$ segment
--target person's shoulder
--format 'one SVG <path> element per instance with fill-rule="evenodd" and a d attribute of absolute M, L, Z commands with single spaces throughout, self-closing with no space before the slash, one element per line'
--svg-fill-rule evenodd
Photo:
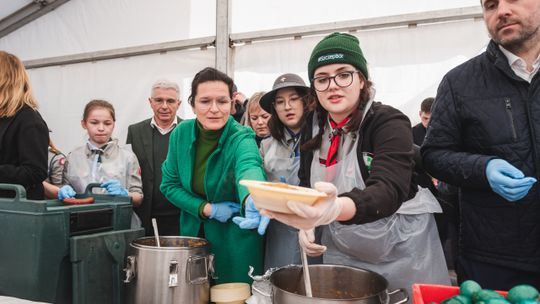
<path fill-rule="evenodd" d="M 234 120 L 231 123 L 230 129 L 229 130 L 229 134 L 234 134 L 238 136 L 248 137 L 252 137 L 254 141 L 255 139 L 255 132 L 250 127 L 246 126 L 243 125 Z"/>
<path fill-rule="evenodd" d="M 74 156 L 81 155 L 85 154 L 86 149 L 87 149 L 86 145 L 84 145 L 76 147 L 68 153 L 67 157 L 69 158 Z"/>
<path fill-rule="evenodd" d="M 384 104 L 380 102 L 374 102 L 371 108 L 369 109 L 373 111 L 375 115 L 381 116 L 390 115 L 401 115 L 405 116 L 405 114 L 396 108 L 392 106 Z"/>
<path fill-rule="evenodd" d="M 151 120 L 151 118 L 150 118 L 143 120 L 139 122 L 129 125 L 129 127 L 127 128 L 134 130 L 132 129 L 137 129 L 141 128 L 145 126 L 150 126 Z"/>
<path fill-rule="evenodd" d="M 384 123 L 393 122 L 398 122 L 402 121 L 408 123 L 408 128 L 411 128 L 409 119 L 404 113 L 397 109 L 389 105 L 386 105 L 379 102 L 374 102 L 372 106 L 369 111 L 373 113 L 370 115 L 371 121 Z"/>
<path fill-rule="evenodd" d="M 460 64 L 448 71 L 444 77 L 449 80 L 461 80 L 472 77 L 475 77 L 475 72 L 481 70 L 482 67 L 487 64 L 487 52 L 482 52 L 482 53 Z"/>
<path fill-rule="evenodd" d="M 37 109 L 34 109 L 26 105 L 25 105 L 16 113 L 17 120 L 19 120 L 27 122 L 44 122 L 42 118 Z"/>
<path fill-rule="evenodd" d="M 178 122 L 178 124 L 171 132 L 171 137 L 184 137 L 193 133 L 195 127 L 196 119 L 186 119 L 188 120 L 183 120 Z"/>
<path fill-rule="evenodd" d="M 179 130 L 186 130 L 190 129 L 194 127 L 196 122 L 196 119 L 188 119 L 184 120 L 178 121 L 178 125 L 174 128 L 174 131 Z"/>
<path fill-rule="evenodd" d="M 269 136 L 261 140 L 260 145 L 260 149 L 263 151 L 267 151 L 270 147 L 275 141 L 275 139 L 271 136 Z"/>

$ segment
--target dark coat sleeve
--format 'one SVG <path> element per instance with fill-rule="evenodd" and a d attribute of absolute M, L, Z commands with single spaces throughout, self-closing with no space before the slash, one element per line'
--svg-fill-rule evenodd
<path fill-rule="evenodd" d="M 384 106 L 383 113 L 375 115 L 372 121 L 366 123 L 366 128 L 363 132 L 363 146 L 370 146 L 373 152 L 372 168 L 365 182 L 366 187 L 363 191 L 355 187 L 352 191 L 340 194 L 339 196 L 351 198 L 355 203 L 357 211 L 352 219 L 341 223 L 346 224 L 361 224 L 375 221 L 391 215 L 397 211 L 403 202 L 409 199 L 411 192 L 411 180 L 413 169 L 412 131 L 409 119 L 401 112 L 390 107 Z M 364 162 L 359 154 L 359 163 Z"/>
<path fill-rule="evenodd" d="M 452 84 L 447 74 L 439 86 L 432 112 L 425 140 L 421 148 L 424 169 L 432 176 L 455 186 L 461 186 L 465 185 L 469 188 L 483 189 L 490 188 L 485 175 L 485 170 L 487 162 L 495 157 L 467 152 L 462 140 L 462 133 L 463 129 L 459 111 L 459 102 L 453 89 Z"/>
<path fill-rule="evenodd" d="M 5 136 L 8 153 L 17 159 L 11 163 L 7 163 L 0 165 L 0 183 L 20 184 L 27 188 L 33 185 L 40 185 L 47 177 L 48 153 L 48 128 L 46 124 L 38 113 L 28 108 L 23 108 L 11 125 Z M 8 147 L 13 144 L 13 148 Z"/>

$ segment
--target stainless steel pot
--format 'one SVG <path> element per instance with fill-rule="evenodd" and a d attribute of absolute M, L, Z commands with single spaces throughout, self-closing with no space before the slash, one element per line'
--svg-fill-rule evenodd
<path fill-rule="evenodd" d="M 156 242 L 154 237 L 139 238 L 131 243 L 125 270 L 126 277 L 124 281 L 127 285 L 127 303 L 164 303 L 168 304 L 177 303 L 209 303 L 209 275 L 213 275 L 213 256 L 209 252 L 209 243 L 205 239 L 188 237 L 162 236 L 160 240 L 160 247 L 156 247 Z"/>
<path fill-rule="evenodd" d="M 310 265 L 309 268 L 312 288 L 313 298 L 310 298 L 305 295 L 302 267 L 298 265 L 292 265 L 278 269 L 270 275 L 270 281 L 272 285 L 272 300 L 274 304 L 298 304 L 311 303 L 326 304 L 339 303 L 386 304 L 390 303 L 390 296 L 394 294 L 402 293 L 404 299 L 394 302 L 396 304 L 407 303 L 408 297 L 406 290 L 400 288 L 388 293 L 388 282 L 384 277 L 374 272 L 368 270 L 346 266 L 338 265 Z"/>

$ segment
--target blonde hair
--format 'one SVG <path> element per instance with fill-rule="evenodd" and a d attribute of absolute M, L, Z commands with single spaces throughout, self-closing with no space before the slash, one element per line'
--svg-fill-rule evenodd
<path fill-rule="evenodd" d="M 28 75 L 21 60 L 13 55 L 4 51 L 0 51 L 0 117 L 13 117 L 25 104 L 35 110 L 39 107 L 35 98 L 34 98 Z"/>
<path fill-rule="evenodd" d="M 249 118 L 251 114 L 254 111 L 258 108 L 262 109 L 264 111 L 260 105 L 260 101 L 263 96 L 267 92 L 256 92 L 250 97 L 246 106 L 246 110 L 242 119 L 244 119 L 243 124 L 253 129 L 253 127 Z"/>

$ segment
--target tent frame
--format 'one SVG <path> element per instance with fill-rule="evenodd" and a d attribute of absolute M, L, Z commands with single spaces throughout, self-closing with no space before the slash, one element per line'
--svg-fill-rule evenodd
<path fill-rule="evenodd" d="M 235 45 L 250 44 L 254 42 L 281 39 L 300 39 L 307 36 L 319 35 L 336 31 L 354 32 L 381 29 L 403 27 L 414 27 L 421 25 L 468 20 L 479 20 L 483 19 L 481 7 L 477 6 L 396 15 L 336 22 L 309 25 L 231 34 L 231 0 L 216 0 L 216 36 L 189 39 L 155 44 L 151 44 L 69 55 L 24 61 L 26 68 L 30 69 L 71 64 L 137 56 L 180 50 L 215 47 L 215 64 L 216 68 L 231 75 L 233 70 L 234 62 L 231 50 Z M 47 1 L 64 2 L 69 0 L 45 0 Z"/>

